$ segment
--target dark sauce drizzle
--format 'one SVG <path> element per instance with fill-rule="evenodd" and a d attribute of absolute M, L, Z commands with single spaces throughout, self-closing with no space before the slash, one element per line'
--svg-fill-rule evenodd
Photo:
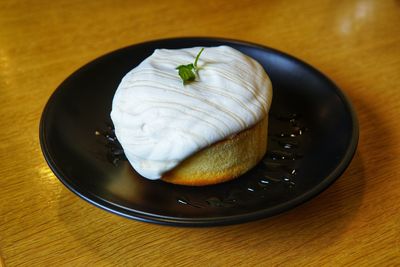
<path fill-rule="evenodd" d="M 95 135 L 98 136 L 102 137 L 102 138 L 105 142 L 105 143 L 107 150 L 107 160 L 115 166 L 118 166 L 120 161 L 124 161 L 127 160 L 122 147 L 118 140 L 117 139 L 114 128 L 111 124 L 107 124 L 106 129 L 102 131 L 95 131 Z"/>
<path fill-rule="evenodd" d="M 193 204 L 188 197 L 177 197 L 176 200 L 178 204 L 184 205 L 196 208 L 200 208 L 208 206 L 218 208 L 227 208 L 245 204 L 246 202 L 264 198 L 268 189 L 270 189 L 272 185 L 281 184 L 285 186 L 290 190 L 296 186 L 296 176 L 298 171 L 296 162 L 304 156 L 297 151 L 301 149 L 303 135 L 309 130 L 300 121 L 301 117 L 296 112 L 284 115 L 270 114 L 270 124 L 278 125 L 278 132 L 270 132 L 268 138 L 268 150 L 265 156 L 258 166 L 259 172 L 255 174 L 260 175 L 258 179 L 240 188 L 233 188 L 226 197 L 222 198 L 213 196 L 206 199 L 204 204 Z M 123 150 L 115 135 L 115 131 L 111 124 L 108 124 L 105 131 L 96 131 L 95 134 L 104 138 L 107 149 L 107 160 L 115 166 L 118 166 L 119 162 L 127 160 Z"/>

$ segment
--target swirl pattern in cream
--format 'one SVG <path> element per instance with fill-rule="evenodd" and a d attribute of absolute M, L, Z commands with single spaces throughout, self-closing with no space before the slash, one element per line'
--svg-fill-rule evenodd
<path fill-rule="evenodd" d="M 115 129 L 115 133 L 124 150 L 126 156 L 135 170 L 144 177 L 151 179 L 157 179 L 191 155 L 202 149 L 254 125 L 267 115 L 270 107 L 272 96 L 271 82 L 263 68 L 257 61 L 228 46 L 206 47 L 198 62 L 199 69 L 195 81 L 184 85 L 175 68 L 180 65 L 192 63 L 201 48 L 199 47 L 172 50 L 168 49 L 158 49 L 149 57 L 125 76 L 118 87 L 113 100 L 111 116 Z"/>

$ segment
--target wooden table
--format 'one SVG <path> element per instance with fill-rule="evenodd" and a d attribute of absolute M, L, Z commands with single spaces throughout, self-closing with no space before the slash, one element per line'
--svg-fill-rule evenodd
<path fill-rule="evenodd" d="M 400 95 L 400 2 L 396 0 L 312 1 L 177 1 L 77 1 L 29 1 L 5 0 L 0 2 L 0 124 L 2 128 L 0 152 L 0 265 L 11 266 L 217 266 L 266 266 L 341 265 L 364 266 L 400 265 Z M 299 57 L 320 69 L 335 81 L 350 97 L 358 114 L 361 132 L 358 150 L 350 166 L 341 178 L 322 194 L 297 208 L 278 216 L 240 225 L 206 228 L 180 228 L 161 226 L 129 220 L 104 211 L 82 200 L 63 186 L 48 167 L 41 153 L 38 136 L 39 120 L 46 101 L 58 85 L 71 73 L 89 61 L 103 54 L 128 45 L 153 39 L 193 35 L 226 37 L 254 42 L 273 47 Z"/>

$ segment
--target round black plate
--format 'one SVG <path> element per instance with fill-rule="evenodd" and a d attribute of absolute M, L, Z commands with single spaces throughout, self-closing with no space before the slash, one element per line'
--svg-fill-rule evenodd
<path fill-rule="evenodd" d="M 177 38 L 142 43 L 118 50 L 96 59 L 75 72 L 60 85 L 48 101 L 40 121 L 40 140 L 43 153 L 50 167 L 63 184 L 80 197 L 101 208 L 126 217 L 142 221 L 179 226 L 204 226 L 233 224 L 270 216 L 292 208 L 316 195 L 325 189 L 342 174 L 354 155 L 358 140 L 358 127 L 355 114 L 347 98 L 328 78 L 309 65 L 291 56 L 270 48 L 239 41 L 209 38 Z M 118 160 L 121 156 L 111 156 L 116 144 L 109 142 L 112 126 L 109 114 L 114 93 L 122 77 L 158 48 L 180 48 L 198 46 L 207 46 L 229 45 L 254 58 L 264 66 L 272 81 L 274 94 L 270 114 L 268 153 L 260 164 L 236 180 L 212 186 L 198 187 L 177 186 L 160 181 L 153 181 L 142 178 L 132 169 L 126 160 Z"/>

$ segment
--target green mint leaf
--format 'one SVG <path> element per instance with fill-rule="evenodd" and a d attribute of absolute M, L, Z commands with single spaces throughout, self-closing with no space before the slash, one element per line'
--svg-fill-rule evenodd
<path fill-rule="evenodd" d="M 179 76 L 180 76 L 184 83 L 188 82 L 189 81 L 193 81 L 195 78 L 195 74 L 193 71 L 194 67 L 193 64 L 190 64 L 186 65 L 181 65 L 177 67 Z"/>
<path fill-rule="evenodd" d="M 175 68 L 178 70 L 178 73 L 182 80 L 184 84 L 188 82 L 193 81 L 195 80 L 197 69 L 198 71 L 197 64 L 198 60 L 200 56 L 204 49 L 205 48 L 202 48 L 195 58 L 194 65 L 193 63 L 186 65 L 181 65 Z"/>

